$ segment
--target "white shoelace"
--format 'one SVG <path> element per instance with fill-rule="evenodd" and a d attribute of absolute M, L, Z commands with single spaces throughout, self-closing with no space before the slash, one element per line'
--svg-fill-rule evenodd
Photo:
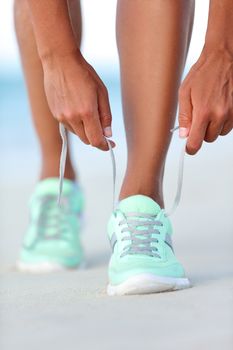
<path fill-rule="evenodd" d="M 59 188 L 58 201 L 58 205 L 60 205 L 61 201 L 65 168 L 67 152 L 67 137 L 66 130 L 63 124 L 59 123 L 59 129 L 62 140 L 62 148 L 60 160 L 59 179 Z M 173 203 L 170 210 L 166 211 L 166 216 L 170 216 L 174 213 L 178 206 L 180 202 L 183 182 L 183 178 L 184 162 L 186 146 L 186 139 L 181 151 L 179 163 L 179 167 L 177 183 L 177 189 L 175 197 Z M 110 142 L 106 137 L 106 141 L 108 145 L 110 153 L 112 165 L 113 175 L 113 209 L 114 211 L 117 205 L 115 192 L 116 190 L 116 165 L 115 156 Z M 169 131 L 173 133 L 180 128 L 177 126 Z"/>
<path fill-rule="evenodd" d="M 64 177 L 65 169 L 67 154 L 68 143 L 67 138 L 66 130 L 63 124 L 61 123 L 59 123 L 59 129 L 62 140 L 62 149 L 60 158 L 59 177 L 59 191 L 58 200 L 58 204 L 60 207 L 63 187 L 63 181 Z"/>
<path fill-rule="evenodd" d="M 171 216 L 176 210 L 179 205 L 181 197 L 183 182 L 184 166 L 184 162 L 186 150 L 186 147 L 187 139 L 185 139 L 181 149 L 180 157 L 179 161 L 179 165 L 177 181 L 177 188 L 175 197 L 172 205 L 170 209 L 171 210 L 166 211 L 166 216 Z M 171 133 L 173 133 L 178 130 L 179 130 L 179 126 L 177 126 L 170 130 Z"/>

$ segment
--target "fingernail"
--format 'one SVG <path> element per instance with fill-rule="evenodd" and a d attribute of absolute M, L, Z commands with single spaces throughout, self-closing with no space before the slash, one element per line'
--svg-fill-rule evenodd
<path fill-rule="evenodd" d="M 186 138 L 188 135 L 188 128 L 180 127 L 179 130 L 179 137 L 182 138 Z"/>
<path fill-rule="evenodd" d="M 107 137 L 111 137 L 112 135 L 112 130 L 110 126 L 106 127 L 104 129 L 104 135 Z"/>

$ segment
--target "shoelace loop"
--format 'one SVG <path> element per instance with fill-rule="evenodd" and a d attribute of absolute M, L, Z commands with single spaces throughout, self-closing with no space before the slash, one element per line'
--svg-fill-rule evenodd
<path fill-rule="evenodd" d="M 60 206 L 62 193 L 63 183 L 65 168 L 67 152 L 67 137 L 66 130 L 63 124 L 59 122 L 59 129 L 62 140 L 62 148 L 60 160 L 59 179 L 59 186 L 58 203 Z M 166 216 L 170 216 L 174 213 L 178 206 L 180 202 L 183 182 L 183 178 L 184 162 L 186 146 L 186 139 L 181 151 L 179 163 L 179 167 L 177 183 L 177 188 L 176 195 L 170 210 L 166 211 L 165 214 Z M 116 164 L 115 157 L 112 146 L 109 140 L 105 138 L 109 148 L 112 163 L 113 179 L 113 212 L 117 206 L 116 198 L 115 194 L 116 190 L 115 191 L 116 185 Z M 179 125 L 169 131 L 173 133 L 179 129 Z"/>

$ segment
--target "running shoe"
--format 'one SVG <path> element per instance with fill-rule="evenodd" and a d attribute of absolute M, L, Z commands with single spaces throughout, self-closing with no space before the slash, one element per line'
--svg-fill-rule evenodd
<path fill-rule="evenodd" d="M 171 223 L 164 210 L 155 201 L 148 197 L 143 195 L 134 195 L 120 201 L 117 207 L 113 212 L 108 223 L 108 234 L 112 250 L 112 254 L 109 265 L 109 284 L 107 290 L 108 295 L 143 294 L 152 293 L 176 290 L 186 288 L 190 286 L 188 278 L 186 278 L 184 270 L 182 266 L 175 257 L 172 242 L 172 228 Z"/>
<path fill-rule="evenodd" d="M 76 268 L 82 264 L 84 255 L 80 239 L 80 233 L 82 222 L 82 215 L 84 204 L 83 192 L 79 185 L 69 179 L 64 179 L 63 186 L 63 191 L 60 205 L 58 205 L 57 200 L 59 185 L 59 178 L 49 178 L 39 182 L 36 187 L 30 201 L 30 222 L 25 236 L 17 265 L 21 271 L 36 272 L 47 272 L 69 268 Z"/>

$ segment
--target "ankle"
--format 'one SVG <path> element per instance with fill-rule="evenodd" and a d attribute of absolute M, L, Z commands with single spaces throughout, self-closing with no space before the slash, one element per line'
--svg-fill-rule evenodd
<path fill-rule="evenodd" d="M 40 177 L 40 180 L 45 180 L 43 179 L 54 177 L 58 178 L 60 174 L 59 173 L 60 160 L 52 159 L 54 160 L 47 161 L 43 161 Z M 73 167 L 71 163 L 69 162 L 67 162 L 65 169 L 64 178 L 71 180 L 75 180 L 76 179 L 76 175 Z"/>
<path fill-rule="evenodd" d="M 119 199 L 120 200 L 122 200 L 130 196 L 137 195 L 139 194 L 147 196 L 151 198 L 159 204 L 161 208 L 164 208 L 164 201 L 162 191 L 159 190 L 154 188 L 153 189 L 149 188 L 142 187 L 138 186 L 125 186 L 123 185 L 120 192 Z"/>
<path fill-rule="evenodd" d="M 44 180 L 48 178 L 59 178 L 59 173 L 58 173 L 55 171 L 50 171 L 42 170 L 40 176 L 40 180 Z M 74 181 L 76 180 L 76 176 L 75 173 L 68 172 L 67 174 L 67 171 L 64 175 L 64 178 L 70 180 Z"/>

